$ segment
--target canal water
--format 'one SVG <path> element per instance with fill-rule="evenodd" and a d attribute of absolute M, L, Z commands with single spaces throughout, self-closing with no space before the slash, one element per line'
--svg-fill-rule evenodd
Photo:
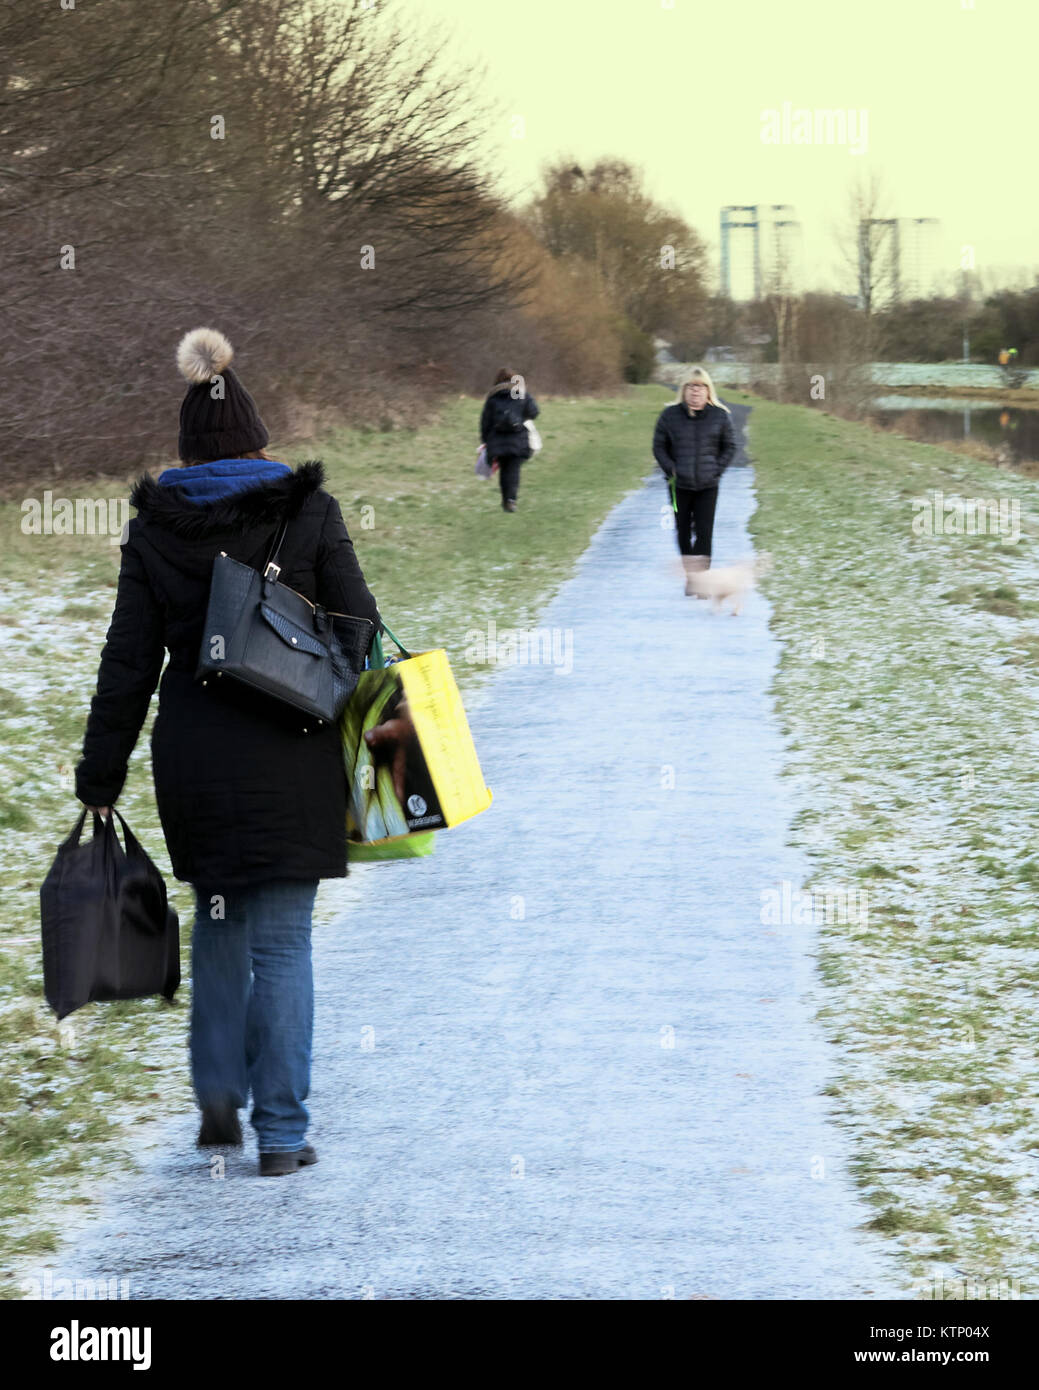
<path fill-rule="evenodd" d="M 894 429 L 926 442 L 940 444 L 971 439 L 993 449 L 1003 449 L 1007 463 L 1020 466 L 1039 465 L 1039 411 L 952 398 L 922 397 L 894 394 L 877 397 L 871 420 L 877 427 Z"/>

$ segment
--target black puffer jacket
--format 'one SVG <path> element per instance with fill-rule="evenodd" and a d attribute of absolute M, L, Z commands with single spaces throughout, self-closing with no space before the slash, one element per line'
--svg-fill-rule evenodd
<path fill-rule="evenodd" d="M 514 398 L 511 394 L 511 382 L 505 382 L 494 388 L 485 401 L 481 415 L 480 437 L 486 447 L 488 460 L 518 459 L 524 462 L 531 457 L 532 451 L 528 432 L 523 422 L 539 416 L 539 408 L 534 398 L 528 394 Z M 508 428 L 509 422 L 519 428 Z"/>
<path fill-rule="evenodd" d="M 256 567 L 262 566 L 284 511 L 292 517 L 281 553 L 281 581 L 330 610 L 381 622 L 335 499 L 322 489 L 323 465 L 310 462 L 287 474 L 220 500 L 200 503 L 146 475 L 135 484 L 130 501 L 138 510 L 124 542 L 115 608 L 105 644 L 76 779 L 76 796 L 87 805 L 111 805 L 118 797 L 168 649 L 151 743 L 157 805 L 176 878 L 220 889 L 275 878 L 316 879 L 346 875 L 346 785 L 343 755 L 337 725 L 320 726 L 228 682 L 210 681 L 204 689 L 195 679 L 213 561 L 219 550 Z"/>
<path fill-rule="evenodd" d="M 737 451 L 731 415 L 722 408 L 707 402 L 701 411 L 692 412 L 684 403 L 675 403 L 665 408 L 658 418 L 653 437 L 653 454 L 659 466 L 669 477 L 673 472 L 677 487 L 695 490 L 716 486 Z"/>

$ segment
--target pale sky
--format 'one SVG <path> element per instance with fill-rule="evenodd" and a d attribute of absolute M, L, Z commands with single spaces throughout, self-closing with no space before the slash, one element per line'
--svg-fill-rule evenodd
<path fill-rule="evenodd" d="M 483 0 L 409 0 L 404 8 L 439 35 L 450 34 L 451 51 L 461 63 L 486 65 L 488 92 L 500 100 L 501 118 L 489 151 L 510 196 L 534 189 L 542 162 L 565 154 L 584 162 L 608 153 L 643 166 L 651 194 L 680 213 L 708 240 L 713 270 L 718 266 L 718 213 L 723 204 L 793 203 L 802 226 L 806 288 L 836 287 L 832 222 L 842 215 L 850 181 L 864 167 L 880 172 L 890 195 L 887 216 L 939 218 L 938 270 L 956 271 L 963 245 L 971 245 L 979 268 L 1039 267 L 1039 201 L 1035 141 L 1039 95 L 1039 0 L 960 0 L 730 0 L 712 7 L 689 0 L 533 0 L 496 4 Z M 763 144 L 762 111 L 781 111 L 786 101 L 792 109 L 866 111 L 866 152 L 854 155 L 849 145 Z"/>

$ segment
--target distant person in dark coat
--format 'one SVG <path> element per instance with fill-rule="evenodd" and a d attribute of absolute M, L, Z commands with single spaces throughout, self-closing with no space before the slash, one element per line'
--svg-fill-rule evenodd
<path fill-rule="evenodd" d="M 526 392 L 522 377 L 503 367 L 497 374 L 494 386 L 483 406 L 480 424 L 480 437 L 486 448 L 488 463 L 498 462 L 502 506 L 505 511 L 516 512 L 521 464 L 532 456 L 533 450 L 525 422 L 539 416 L 539 409 L 533 397 Z"/>
<path fill-rule="evenodd" d="M 700 366 L 690 370 L 680 388 L 678 402 L 665 407 L 658 418 L 653 436 L 653 454 L 673 490 L 678 545 L 686 575 L 686 595 L 695 593 L 690 576 L 709 567 L 712 550 L 713 528 L 720 479 L 737 451 L 730 411 L 717 397 L 709 374 Z"/>
<path fill-rule="evenodd" d="M 199 1146 L 242 1143 L 238 1112 L 251 1099 L 262 1175 L 283 1175 L 317 1160 L 306 1138 L 313 1019 L 311 916 L 319 879 L 347 874 L 346 779 L 337 723 L 322 725 L 228 681 L 195 679 L 214 558 L 221 552 L 259 569 L 284 515 L 290 519 L 280 558 L 280 580 L 329 611 L 381 622 L 335 499 L 322 489 L 323 467 L 311 461 L 294 470 L 263 452 L 269 436 L 251 397 L 230 367 L 232 348 L 221 333 L 202 328 L 184 336 L 176 360 L 189 385 L 181 408 L 179 466 L 139 478 L 130 497 L 139 515 L 130 521 L 122 552 L 118 589 L 76 775 L 76 796 L 105 815 L 119 795 L 167 653 L 151 744 L 157 805 L 175 877 L 195 887 L 196 913 L 192 944 L 191 1062 L 194 1087 L 202 1115 Z"/>

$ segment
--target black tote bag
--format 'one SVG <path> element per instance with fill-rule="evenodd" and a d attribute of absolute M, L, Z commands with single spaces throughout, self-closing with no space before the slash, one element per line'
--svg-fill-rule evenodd
<path fill-rule="evenodd" d="M 279 581 L 280 568 L 277 562 L 288 523 L 283 519 L 262 573 L 222 552 L 215 558 L 196 679 L 203 681 L 229 678 L 259 691 L 323 724 L 337 719 L 356 685 L 375 627 L 370 620 L 331 613 Z"/>
<path fill-rule="evenodd" d="M 169 905 L 162 875 L 135 838 L 122 816 L 112 807 L 106 822 L 95 812 L 93 835 L 89 841 L 81 840 L 87 809 L 80 816 L 73 830 L 61 846 L 40 891 L 45 998 L 60 1020 L 88 1002 L 146 997 L 157 994 L 171 1000 L 180 983 L 179 925 L 177 914 Z M 126 846 L 119 844 L 113 817 L 118 816 Z"/>

